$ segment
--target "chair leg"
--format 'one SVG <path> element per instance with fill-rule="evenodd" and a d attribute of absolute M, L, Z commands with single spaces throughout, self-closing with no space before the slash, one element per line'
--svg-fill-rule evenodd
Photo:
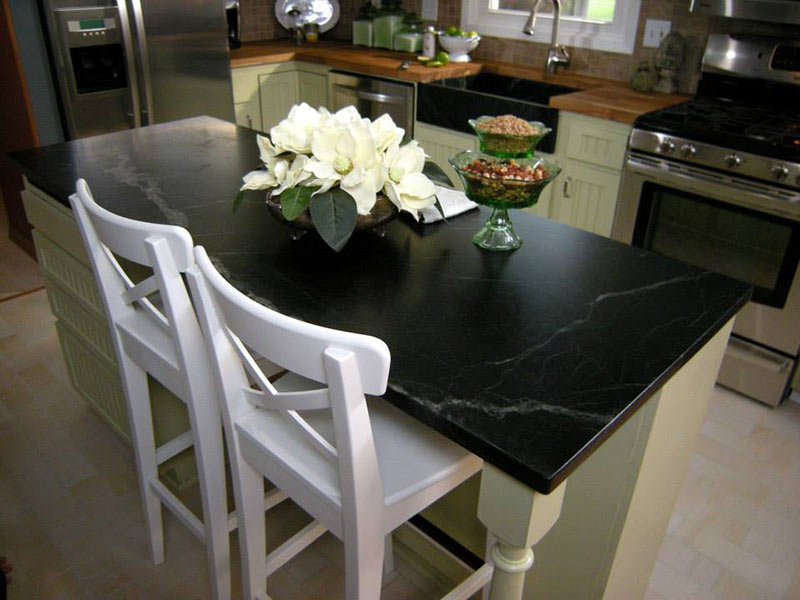
<path fill-rule="evenodd" d="M 160 500 L 150 487 L 150 481 L 156 480 L 158 476 L 151 408 L 147 377 L 146 373 L 128 358 L 122 357 L 121 371 L 124 389 L 128 399 L 129 422 L 137 467 L 140 492 L 151 556 L 154 564 L 159 566 L 164 560 L 164 543 L 162 513 Z"/>
<path fill-rule="evenodd" d="M 349 533 L 345 532 L 345 599 L 350 600 L 378 600 L 381 591 L 385 545 L 385 536 L 361 536 L 360 540 L 354 535 L 352 540 L 347 538 Z"/>
<path fill-rule="evenodd" d="M 393 541 L 392 534 L 390 533 L 384 537 L 384 548 L 383 571 L 384 580 L 387 580 L 392 577 L 395 571 L 393 548 Z"/>
<path fill-rule="evenodd" d="M 265 519 L 264 506 L 264 477 L 240 456 L 231 459 L 236 497 L 243 589 L 243 597 L 247 600 L 267 600 Z"/>
<path fill-rule="evenodd" d="M 207 398 L 198 394 L 189 410 L 192 430 L 194 438 L 194 450 L 199 476 L 208 566 L 213 600 L 228 600 L 231 594 L 230 581 L 231 576 L 227 502 L 226 497 L 224 463 L 222 444 L 221 425 L 214 398 Z"/>

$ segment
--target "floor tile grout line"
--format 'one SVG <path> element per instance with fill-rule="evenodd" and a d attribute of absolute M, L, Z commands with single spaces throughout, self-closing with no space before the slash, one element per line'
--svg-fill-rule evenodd
<path fill-rule="evenodd" d="M 45 289 L 45 285 L 41 285 L 34 288 L 13 294 L 10 296 L 0 299 L 0 303 L 6 302 L 12 300 L 32 294 Z"/>

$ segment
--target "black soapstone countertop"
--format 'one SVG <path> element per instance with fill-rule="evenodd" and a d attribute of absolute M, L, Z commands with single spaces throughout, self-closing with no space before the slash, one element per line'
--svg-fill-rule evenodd
<path fill-rule="evenodd" d="M 338 255 L 312 233 L 296 241 L 268 212 L 261 193 L 252 193 L 235 215 L 230 206 L 244 173 L 259 165 L 254 132 L 207 116 L 18 152 L 11 158 L 32 183 L 66 205 L 79 175 L 87 179 L 98 203 L 126 217 L 185 226 L 237 288 L 267 305 L 310 322 L 382 337 L 392 354 L 388 400 L 543 494 L 557 486 L 742 307 L 751 294 L 748 285 L 517 210 L 511 216 L 524 245 L 512 253 L 494 253 L 481 250 L 469 241 L 489 214 L 482 208 L 444 223 L 421 226 L 402 216 L 389 224 L 385 239 L 368 232 L 355 234 Z"/>

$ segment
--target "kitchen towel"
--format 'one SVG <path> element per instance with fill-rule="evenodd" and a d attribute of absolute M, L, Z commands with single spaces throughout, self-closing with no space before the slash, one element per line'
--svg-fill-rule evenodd
<path fill-rule="evenodd" d="M 437 196 L 444 212 L 444 218 L 448 219 L 459 215 L 478 206 L 476 203 L 468 199 L 462 191 L 455 190 L 435 185 L 436 195 Z M 420 210 L 420 222 L 427 224 L 442 220 L 442 215 L 434 205 Z"/>

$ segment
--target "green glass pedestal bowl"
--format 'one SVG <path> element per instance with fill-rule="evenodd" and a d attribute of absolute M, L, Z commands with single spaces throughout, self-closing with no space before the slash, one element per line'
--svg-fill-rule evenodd
<path fill-rule="evenodd" d="M 495 118 L 491 116 L 482 116 L 475 119 L 470 119 L 468 122 L 478 136 L 481 151 L 496 157 L 505 158 L 529 158 L 533 156 L 537 144 L 553 130 L 539 121 L 529 121 L 529 125 L 536 130 L 536 134 L 526 135 L 518 135 L 488 132 L 481 129 L 480 125 Z"/>
<path fill-rule="evenodd" d="M 556 178 L 561 171 L 560 167 L 541 158 L 508 159 L 495 157 L 473 150 L 467 150 L 459 153 L 449 160 L 462 181 L 465 193 L 472 201 L 493 208 L 492 213 L 483 227 L 473 238 L 473 243 L 487 250 L 500 251 L 514 250 L 521 246 L 522 240 L 515 234 L 507 209 L 530 207 L 535 204 L 545 187 Z M 491 167 L 501 167 L 514 163 L 520 166 L 533 168 L 542 167 L 543 177 L 537 180 L 523 180 L 511 177 L 489 177 L 470 172 L 467 168 L 477 160 Z"/>

